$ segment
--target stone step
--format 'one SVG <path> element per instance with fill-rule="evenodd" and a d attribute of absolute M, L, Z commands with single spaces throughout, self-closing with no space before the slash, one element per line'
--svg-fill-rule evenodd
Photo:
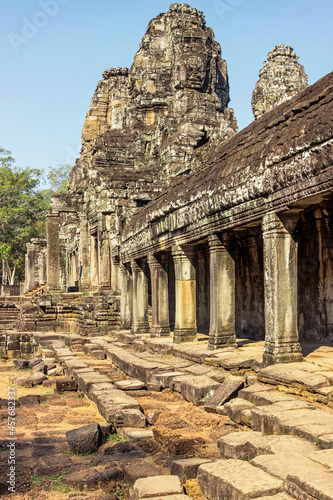
<path fill-rule="evenodd" d="M 304 468 L 296 473 L 289 473 L 284 483 L 284 490 L 294 498 L 298 499 L 300 498 L 324 500 L 333 500 L 333 487 L 332 472 L 321 471 L 319 474 L 314 468 L 313 472 L 311 469 Z"/>
<path fill-rule="evenodd" d="M 212 463 L 204 464 L 199 467 L 198 474 L 198 481 L 203 494 L 210 500 L 223 500 L 227 499 L 238 500 L 244 500 L 267 496 L 270 497 L 283 491 L 283 481 L 274 477 L 249 463 L 244 461 L 231 459 L 229 460 L 219 460 Z"/>
<path fill-rule="evenodd" d="M 322 449 L 333 448 L 333 413 L 325 409 L 314 409 L 306 405 L 310 403 L 300 401 L 298 407 L 295 403 L 278 403 L 267 406 L 256 407 L 251 410 L 253 421 L 253 429 L 261 432 L 266 435 L 279 434 L 288 434 L 300 437 L 318 445 Z"/>
<path fill-rule="evenodd" d="M 258 380 L 266 383 L 275 384 L 281 384 L 290 387 L 301 388 L 314 392 L 321 388 L 330 386 L 332 378 L 332 371 L 328 369 L 326 370 L 319 366 L 311 363 L 303 362 L 299 363 L 286 363 L 276 364 L 259 370 L 258 376 Z"/>
<path fill-rule="evenodd" d="M 310 456 L 319 449 L 315 444 L 293 436 L 265 436 L 259 432 L 246 431 L 248 432 L 234 432 L 220 438 L 217 443 L 218 449 L 222 458 L 229 459 L 235 459 L 249 461 L 261 455 L 271 455 L 277 453 L 284 453 L 288 454 L 288 452 L 304 456 Z"/>
<path fill-rule="evenodd" d="M 282 480 L 286 480 L 288 475 L 297 476 L 306 474 L 310 475 L 316 475 L 321 476 L 329 471 L 326 467 L 318 463 L 316 463 L 302 455 L 297 453 L 290 452 L 286 451 L 287 452 L 270 455 L 262 455 L 255 458 L 251 461 L 251 464 L 272 475 Z"/>
<path fill-rule="evenodd" d="M 183 495 L 183 489 L 178 476 L 152 476 L 154 477 L 143 478 L 139 479 L 135 482 L 131 496 L 131 500 L 139 500 L 148 498 L 152 500 L 155 498 L 156 500 L 160 498 L 172 500 L 182 500 L 190 497 Z"/>

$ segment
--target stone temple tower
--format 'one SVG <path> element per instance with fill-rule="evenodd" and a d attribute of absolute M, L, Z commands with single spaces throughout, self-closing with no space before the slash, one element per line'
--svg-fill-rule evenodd
<path fill-rule="evenodd" d="M 252 108 L 255 119 L 259 118 L 265 113 L 281 103 L 289 99 L 308 86 L 308 78 L 302 65 L 298 63 L 298 57 L 295 53 L 293 48 L 287 45 L 278 45 L 267 55 L 267 59 L 259 73 L 259 79 L 252 94 Z"/>

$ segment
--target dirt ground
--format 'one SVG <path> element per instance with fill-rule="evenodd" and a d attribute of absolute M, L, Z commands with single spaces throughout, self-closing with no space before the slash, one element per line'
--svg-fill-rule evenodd
<path fill-rule="evenodd" d="M 54 385 L 46 387 L 40 386 L 27 389 L 13 385 L 11 380 L 16 377 L 22 377 L 30 374 L 30 370 L 16 370 L 11 362 L 1 362 L 0 367 L 0 492 L 3 499 L 22 500 L 38 499 L 43 500 L 73 499 L 116 500 L 128 499 L 128 487 L 141 477 L 169 474 L 170 462 L 175 459 L 195 456 L 214 459 L 219 458 L 216 446 L 217 438 L 235 430 L 230 421 L 222 416 L 206 413 L 203 409 L 185 401 L 179 394 L 167 389 L 161 392 L 138 391 L 129 393 L 140 403 L 150 426 L 154 426 L 154 439 L 146 438 L 134 443 L 126 441 L 121 435 L 113 434 L 105 437 L 105 442 L 96 453 L 88 455 L 74 454 L 69 451 L 65 434 L 68 430 L 90 424 L 106 422 L 98 413 L 96 404 L 74 392 L 63 394 L 54 394 Z M 7 445 L 15 440 L 16 493 L 8 493 L 7 475 L 9 471 L 10 449 Z M 15 429 L 8 425 L 8 387 L 14 387 L 16 400 Z M 113 367 L 110 371 L 110 378 L 119 379 L 125 377 Z M 15 435 L 10 437 L 11 429 Z"/>

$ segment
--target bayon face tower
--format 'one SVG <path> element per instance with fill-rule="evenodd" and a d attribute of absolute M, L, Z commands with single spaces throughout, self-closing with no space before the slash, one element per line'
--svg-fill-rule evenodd
<path fill-rule="evenodd" d="M 308 78 L 303 67 L 298 61 L 298 57 L 295 53 L 293 48 L 287 45 L 278 45 L 267 55 L 267 59 L 259 73 L 259 79 L 253 92 L 252 101 L 252 107 L 253 113 L 256 119 L 260 118 L 263 114 L 272 109 L 276 106 L 289 99 L 308 86 Z"/>

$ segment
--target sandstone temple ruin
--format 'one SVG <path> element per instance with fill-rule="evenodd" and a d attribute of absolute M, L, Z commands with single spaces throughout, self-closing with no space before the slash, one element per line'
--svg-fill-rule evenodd
<path fill-rule="evenodd" d="M 333 73 L 329 74 L 311 86 L 292 48 L 285 45 L 276 46 L 268 55 L 253 93 L 252 104 L 255 120 L 239 133 L 233 110 L 229 106 L 228 68 L 212 30 L 206 26 L 203 14 L 185 4 L 173 4 L 168 12 L 151 21 L 131 67 L 106 70 L 94 93 L 82 131 L 82 152 L 71 172 L 67 194 L 54 196 L 47 220 L 47 241 L 35 240 L 27 245 L 26 300 L 20 303 L 19 322 L 21 329 L 44 331 L 51 329 L 98 336 L 113 329 L 130 330 L 132 335 L 173 336 L 173 343 L 193 342 L 207 338 L 210 351 L 225 346 L 236 346 L 236 337 L 265 339 L 264 364 L 302 360 L 300 340 L 333 341 L 333 266 L 331 237 L 333 220 Z"/>

